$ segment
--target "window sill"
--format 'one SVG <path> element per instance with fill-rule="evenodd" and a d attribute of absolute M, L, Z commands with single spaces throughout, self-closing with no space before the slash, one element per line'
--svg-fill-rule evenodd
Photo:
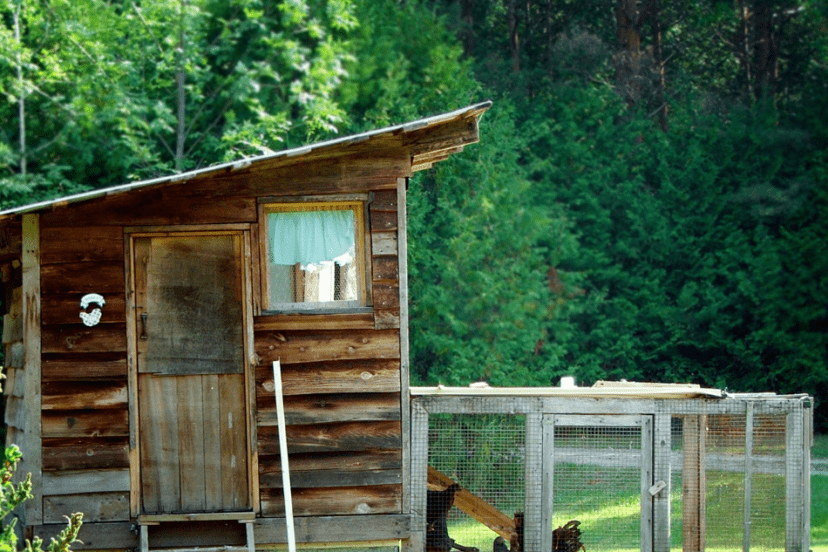
<path fill-rule="evenodd" d="M 281 312 L 267 311 L 254 318 L 254 331 L 265 331 L 290 329 L 301 330 L 374 329 L 375 324 L 373 307 L 359 307 Z"/>

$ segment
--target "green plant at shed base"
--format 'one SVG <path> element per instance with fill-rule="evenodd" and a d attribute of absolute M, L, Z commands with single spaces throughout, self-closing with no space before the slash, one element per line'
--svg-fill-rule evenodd
<path fill-rule="evenodd" d="M 11 482 L 13 476 L 22 457 L 20 449 L 15 444 L 5 448 L 5 456 L 2 468 L 0 468 L 0 520 L 4 520 L 0 533 L 0 552 L 13 552 L 17 550 L 17 537 L 14 530 L 17 520 L 13 519 L 6 525 L 5 519 L 12 511 L 26 500 L 32 498 L 31 490 L 32 486 L 30 473 L 26 476 L 25 480 L 16 485 Z M 73 513 L 68 518 L 68 526 L 59 534 L 57 539 L 53 538 L 45 550 L 49 552 L 70 552 L 70 545 L 76 541 L 82 524 L 83 513 Z M 42 547 L 43 541 L 39 537 L 31 541 L 26 540 L 24 552 L 44 552 Z"/>
<path fill-rule="evenodd" d="M 31 497 L 31 474 L 27 474 L 26 479 L 16 485 L 10 481 L 22 456 L 22 454 L 17 446 L 13 445 L 5 448 L 5 457 L 2 469 L 0 469 L 0 480 L 2 484 L 0 491 L 0 517 L 4 520 L 15 508 Z M 45 550 L 49 552 L 69 552 L 71 544 L 75 542 L 82 523 L 83 513 L 73 513 L 68 518 L 68 526 L 59 534 L 57 539 L 52 539 L 50 543 Z M 0 534 L 0 552 L 13 552 L 17 550 L 17 537 L 14 531 L 17 519 L 12 519 L 8 524 L 4 525 Z M 25 552 L 43 552 L 43 540 L 36 537 L 32 542 L 27 540 L 24 548 Z"/>

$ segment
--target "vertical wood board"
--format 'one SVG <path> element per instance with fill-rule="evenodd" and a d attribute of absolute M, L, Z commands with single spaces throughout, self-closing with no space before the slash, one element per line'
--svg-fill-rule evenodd
<path fill-rule="evenodd" d="M 22 240 L 23 244 L 22 259 L 24 310 L 24 338 L 26 419 L 29 427 L 26 428 L 26 441 L 23 450 L 27 460 L 27 470 L 32 473 L 32 491 L 33 499 L 26 502 L 26 523 L 32 525 L 41 524 L 43 519 L 42 502 L 43 489 L 40 415 L 41 407 L 41 364 L 40 301 L 41 292 L 40 279 L 40 215 L 28 214 L 22 218 Z"/>

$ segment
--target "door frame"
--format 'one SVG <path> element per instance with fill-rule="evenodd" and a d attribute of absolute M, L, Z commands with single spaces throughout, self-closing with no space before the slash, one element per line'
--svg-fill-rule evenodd
<path fill-rule="evenodd" d="M 253 275 L 258 249 L 251 244 L 252 224 L 217 224 L 211 225 L 156 226 L 146 227 L 124 227 L 127 356 L 128 374 L 129 434 L 129 484 L 131 517 L 136 518 L 141 514 L 141 465 L 139 427 L 137 347 L 136 337 L 138 329 L 135 314 L 135 277 L 134 240 L 138 238 L 234 235 L 241 238 L 242 249 L 241 253 L 242 279 L 243 354 L 245 403 L 245 421 L 247 444 L 249 499 L 252 510 L 256 513 L 260 511 L 256 420 L 255 411 L 255 366 L 250 365 L 255 356 L 253 322 L 255 305 L 254 299 Z"/>
<path fill-rule="evenodd" d="M 639 545 L 641 552 L 653 552 L 653 495 L 649 492 L 653 483 L 654 455 L 653 414 L 556 414 L 544 413 L 542 419 L 542 498 L 542 537 L 541 550 L 552 550 L 552 538 L 554 474 L 555 430 L 556 426 L 567 427 L 639 427 L 641 440 L 640 497 L 640 520 Z"/>

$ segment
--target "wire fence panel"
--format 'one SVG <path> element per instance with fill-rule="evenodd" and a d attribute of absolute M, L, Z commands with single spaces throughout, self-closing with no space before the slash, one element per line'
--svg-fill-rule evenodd
<path fill-rule="evenodd" d="M 525 500 L 525 452 L 526 433 L 525 415 L 493 414 L 468 415 L 460 414 L 436 414 L 429 416 L 429 465 L 509 517 L 524 510 Z M 477 548 L 483 551 L 491 550 L 497 534 L 456 507 L 450 509 L 446 515 L 450 538 L 464 546 Z"/>

